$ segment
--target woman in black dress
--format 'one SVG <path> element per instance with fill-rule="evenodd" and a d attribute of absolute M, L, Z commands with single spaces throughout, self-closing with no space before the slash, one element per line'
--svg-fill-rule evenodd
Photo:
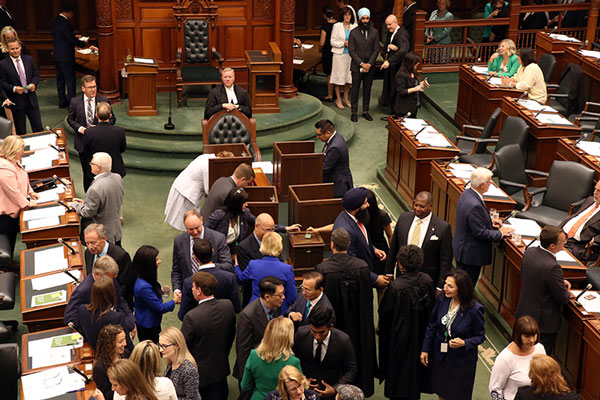
<path fill-rule="evenodd" d="M 420 106 L 420 92 L 423 92 L 425 87 L 430 87 L 426 79 L 420 82 L 417 80 L 417 67 L 420 61 L 419 56 L 413 52 L 410 52 L 405 55 L 400 68 L 395 78 L 397 84 L 396 89 L 397 93 L 394 108 L 395 115 L 398 117 L 403 117 L 410 111 L 412 119 L 417 117 L 417 111 Z"/>
<path fill-rule="evenodd" d="M 333 53 L 331 51 L 332 48 L 330 43 L 333 26 L 337 21 L 334 17 L 334 11 L 328 6 L 323 6 L 323 18 L 327 21 L 321 26 L 319 47 L 322 57 L 322 66 L 324 74 L 326 74 L 328 82 L 327 87 L 327 96 L 320 99 L 323 101 L 333 102 L 333 95 L 334 85 L 329 82 L 332 66 Z"/>
<path fill-rule="evenodd" d="M 559 364 L 551 357 L 546 355 L 539 354 L 534 355 L 530 363 L 529 374 L 531 381 L 530 386 L 523 386 L 518 389 L 515 400 L 575 400 L 579 399 L 578 395 L 570 389 L 563 376 Z"/>
<path fill-rule="evenodd" d="M 367 194 L 367 198 L 369 205 L 368 211 L 369 217 L 369 221 L 366 226 L 368 233 L 373 245 L 387 254 L 389 250 L 389 245 L 393 232 L 391 225 L 391 220 L 389 216 L 386 212 L 379 208 L 375 194 L 370 189 Z M 379 275 L 383 275 L 386 261 L 378 261 L 373 265 L 373 272 Z"/>

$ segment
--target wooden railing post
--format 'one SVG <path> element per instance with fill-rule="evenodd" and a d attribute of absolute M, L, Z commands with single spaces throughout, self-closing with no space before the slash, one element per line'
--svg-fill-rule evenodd
<path fill-rule="evenodd" d="M 510 16 L 509 14 L 510 22 L 508 29 L 507 38 L 511 39 L 516 45 L 518 40 L 519 21 L 521 4 L 520 0 L 511 0 L 510 3 Z"/>
<path fill-rule="evenodd" d="M 423 57 L 423 52 L 425 37 L 425 21 L 427 14 L 424 10 L 417 10 L 415 13 L 414 31 L 413 40 L 413 50 L 420 58 Z M 423 64 L 423 59 L 420 64 L 421 68 Z"/>
<path fill-rule="evenodd" d="M 590 43 L 594 42 L 596 38 L 596 29 L 598 22 L 599 10 L 600 4 L 600 0 L 591 0 L 590 8 L 588 16 L 588 21 L 587 25 L 586 38 Z"/>
<path fill-rule="evenodd" d="M 394 0 L 393 14 L 398 18 L 398 22 L 402 27 L 403 23 L 403 22 L 404 0 Z M 410 35 L 412 35 L 412 32 L 409 32 Z"/>

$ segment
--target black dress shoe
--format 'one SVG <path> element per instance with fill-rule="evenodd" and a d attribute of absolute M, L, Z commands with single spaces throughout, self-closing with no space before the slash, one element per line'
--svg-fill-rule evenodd
<path fill-rule="evenodd" d="M 369 121 L 373 121 L 373 119 L 371 115 L 367 112 L 363 112 L 362 115 L 362 117 Z"/>
<path fill-rule="evenodd" d="M 379 118 L 381 119 L 380 120 L 384 121 L 388 121 L 388 116 L 383 116 Z"/>
<path fill-rule="evenodd" d="M 334 98 L 321 97 L 320 100 L 323 102 L 333 102 L 334 100 Z"/>
<path fill-rule="evenodd" d="M 353 113 L 351 115 L 351 120 L 352 122 L 356 122 L 358 121 L 357 114 Z"/>

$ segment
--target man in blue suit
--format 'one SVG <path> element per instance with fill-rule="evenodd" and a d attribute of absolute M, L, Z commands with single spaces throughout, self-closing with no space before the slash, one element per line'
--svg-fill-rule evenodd
<path fill-rule="evenodd" d="M 324 119 L 319 121 L 315 125 L 317 138 L 326 144 L 323 149 L 324 156 L 323 167 L 323 182 L 330 182 L 334 183 L 334 197 L 342 197 L 347 191 L 353 187 L 353 180 L 349 165 L 348 147 L 343 136 L 336 131 L 333 123 L 330 120 Z"/>
<path fill-rule="evenodd" d="M 479 278 L 481 267 L 490 264 L 492 260 L 492 243 L 499 241 L 506 235 L 511 232 L 513 228 L 500 226 L 502 221 L 492 221 L 482 195 L 487 192 L 491 184 L 492 172 L 485 168 L 477 168 L 472 172 L 470 180 L 471 187 L 464 190 L 459 199 L 457 205 L 455 233 L 453 239 L 453 253 L 457 264 L 457 268 L 465 270 L 470 275 L 474 288 Z"/>

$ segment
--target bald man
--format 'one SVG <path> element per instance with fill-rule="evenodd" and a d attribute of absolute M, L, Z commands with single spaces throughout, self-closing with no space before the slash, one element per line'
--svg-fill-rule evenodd
<path fill-rule="evenodd" d="M 399 69 L 405 54 L 410 50 L 410 42 L 409 35 L 405 28 L 399 25 L 396 16 L 392 14 L 387 17 L 385 21 L 388 32 L 386 41 L 382 50 L 383 52 L 384 61 L 381 68 L 384 72 L 384 81 L 382 95 L 380 104 L 383 106 L 389 106 L 393 108 L 395 99 L 396 89 L 396 82 L 395 78 L 396 74 Z"/>

